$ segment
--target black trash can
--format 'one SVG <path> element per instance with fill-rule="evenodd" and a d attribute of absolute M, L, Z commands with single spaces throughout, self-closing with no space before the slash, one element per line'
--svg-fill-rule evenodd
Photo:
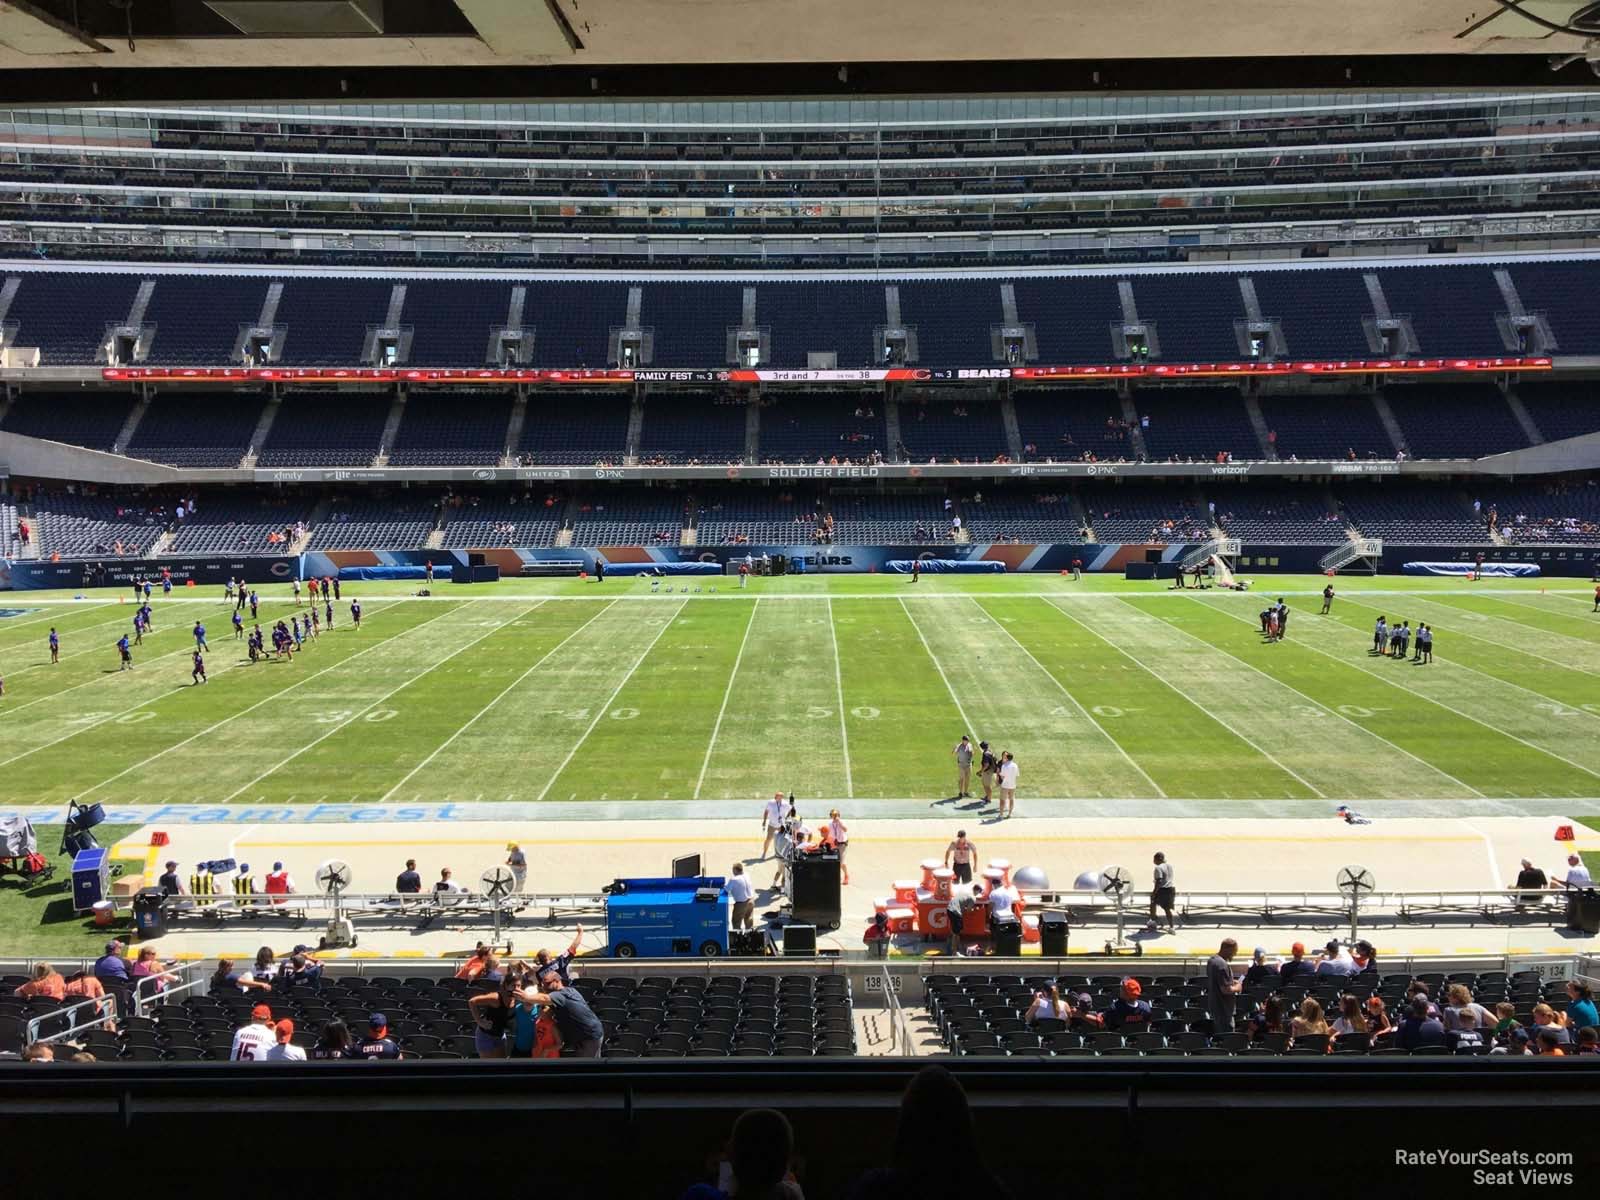
<path fill-rule="evenodd" d="M 140 940 L 152 940 L 164 936 L 167 931 L 166 919 L 163 909 L 166 896 L 162 889 L 153 887 L 139 890 L 134 896 L 132 903 L 136 931 Z"/>
<path fill-rule="evenodd" d="M 1022 942 L 1022 924 L 1013 914 L 993 919 L 991 924 L 992 944 L 993 953 L 999 957 L 1017 958 L 1021 956 Z"/>
<path fill-rule="evenodd" d="M 1040 949 L 1042 957 L 1066 957 L 1068 953 L 1069 925 L 1067 913 L 1048 911 L 1040 914 Z"/>
<path fill-rule="evenodd" d="M 1600 934 L 1600 892 L 1593 888 L 1570 891 L 1568 898 L 1567 929 L 1574 931 L 1580 931 L 1590 936 Z"/>

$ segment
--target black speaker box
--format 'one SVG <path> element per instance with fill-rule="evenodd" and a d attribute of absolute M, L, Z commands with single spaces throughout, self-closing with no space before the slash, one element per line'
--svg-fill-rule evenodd
<path fill-rule="evenodd" d="M 815 956 L 817 949 L 816 926 L 792 924 L 783 927 L 783 952 L 785 956 Z"/>
<path fill-rule="evenodd" d="M 1067 914 L 1063 912 L 1045 912 L 1040 915 L 1040 945 L 1041 955 L 1045 957 L 1064 957 L 1068 954 L 1069 924 Z"/>
<path fill-rule="evenodd" d="M 792 920 L 831 930 L 839 928 L 841 921 L 841 899 L 840 866 L 837 853 L 802 854 L 790 864 L 793 879 L 792 890 Z"/>
<path fill-rule="evenodd" d="M 1013 958 L 1021 956 L 1022 940 L 1022 931 L 1021 922 L 1014 917 L 1002 918 L 993 922 L 991 927 L 993 951 L 996 956 Z"/>

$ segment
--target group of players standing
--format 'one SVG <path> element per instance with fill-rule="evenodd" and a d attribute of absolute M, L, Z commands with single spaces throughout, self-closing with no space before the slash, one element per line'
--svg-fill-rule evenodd
<path fill-rule="evenodd" d="M 1410 662 L 1425 664 L 1433 662 L 1433 629 L 1428 625 L 1421 622 L 1413 633 L 1408 620 L 1390 627 L 1383 614 L 1376 619 L 1371 655 L 1390 657 L 1397 661 L 1404 661 L 1414 637 L 1415 649 Z"/>

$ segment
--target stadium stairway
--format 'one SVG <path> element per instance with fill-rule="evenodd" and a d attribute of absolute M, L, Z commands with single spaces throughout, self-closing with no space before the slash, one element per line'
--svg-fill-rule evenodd
<path fill-rule="evenodd" d="M 1542 445 L 1547 440 L 1514 387 L 1504 387 L 1503 391 L 1508 405 L 1514 417 L 1533 446 Z"/>
<path fill-rule="evenodd" d="M 1256 395 L 1246 392 L 1243 398 L 1248 418 L 1257 438 L 1263 457 L 1268 461 L 1278 461 L 1278 456 L 1270 429 L 1262 412 L 1259 399 Z"/>
<path fill-rule="evenodd" d="M 1136 457 L 1141 460 L 1148 460 L 1149 456 L 1147 443 L 1140 423 L 1138 411 L 1130 390 L 1119 387 L 1119 398 L 1123 419 L 1127 424 L 1129 435 L 1129 443 Z"/>
<path fill-rule="evenodd" d="M 246 454 L 242 457 L 239 466 L 243 469 L 254 469 L 259 455 L 259 450 L 265 443 L 281 409 L 281 397 L 274 395 L 267 397 L 256 426 L 251 436 Z"/>
<path fill-rule="evenodd" d="M 505 448 L 500 460 L 501 467 L 513 467 L 517 465 L 516 448 L 520 443 L 526 419 L 528 404 L 525 392 L 519 392 L 514 400 L 506 431 Z"/>
<path fill-rule="evenodd" d="M 147 393 L 136 402 L 126 418 L 112 446 L 112 453 L 123 455 L 152 403 L 152 397 Z"/>
<path fill-rule="evenodd" d="M 404 417 L 407 398 L 405 392 L 398 392 L 392 402 L 380 440 L 379 450 L 370 464 L 374 467 L 385 466 Z"/>
<path fill-rule="evenodd" d="M 1372 391 L 1372 400 L 1380 421 L 1397 453 L 1404 452 L 1410 455 L 1402 430 L 1388 401 L 1381 389 Z"/>

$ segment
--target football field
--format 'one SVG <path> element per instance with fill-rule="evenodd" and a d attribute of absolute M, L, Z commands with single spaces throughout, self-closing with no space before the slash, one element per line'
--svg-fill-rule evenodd
<path fill-rule="evenodd" d="M 217 587 L 154 599 L 155 622 L 129 671 L 118 671 L 114 642 L 132 621 L 122 593 L 9 593 L 0 623 L 0 773 L 8 803 L 47 807 L 74 798 L 120 804 L 749 801 L 750 818 L 773 790 L 850 803 L 857 814 L 951 797 L 956 783 L 951 749 L 963 731 L 1013 753 L 1020 765 L 1019 816 L 1033 803 L 1128 801 L 1192 813 L 1209 801 L 1505 801 L 1600 797 L 1600 619 L 1585 581 L 1340 580 L 1332 614 L 1319 616 L 1321 577 L 1262 577 L 1250 593 L 1170 591 L 1166 584 L 1043 575 L 923 578 L 854 575 L 754 581 L 747 592 L 724 580 L 509 581 L 415 597 L 416 584 L 349 584 L 321 638 L 292 660 L 250 665 Z M 1378 614 L 1436 628 L 1436 662 L 1421 666 L 1371 654 L 1372 626 Z M 1256 614 L 1280 593 L 1292 608 L 1286 641 L 1264 642 Z M 190 686 L 191 625 L 208 626 L 210 684 Z M 297 611 L 283 584 L 261 589 L 263 624 Z M 52 625 L 62 636 L 61 663 L 50 664 L 46 639 Z M 352 595 L 366 610 L 359 632 L 349 622 Z"/>

